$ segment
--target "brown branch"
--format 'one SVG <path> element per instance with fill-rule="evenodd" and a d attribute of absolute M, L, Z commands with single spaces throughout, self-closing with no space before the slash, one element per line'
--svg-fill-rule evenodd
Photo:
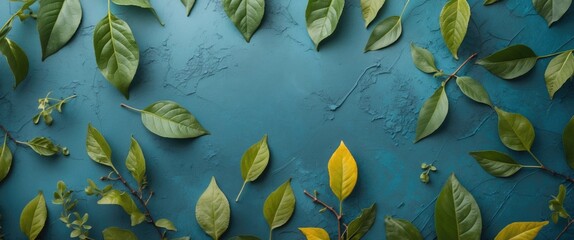
<path fill-rule="evenodd" d="M 554 176 L 563 178 L 567 181 L 574 183 L 574 179 L 564 174 L 560 173 L 557 172 L 551 169 L 544 167 L 546 166 L 542 166 L 539 168 L 550 174 Z"/>
<path fill-rule="evenodd" d="M 570 219 L 572 220 L 569 220 L 567 225 L 565 227 L 559 234 L 555 239 L 555 240 L 559 240 L 565 232 L 569 229 L 572 224 L 574 224 L 574 219 Z"/>
<path fill-rule="evenodd" d="M 321 205 L 328 210 L 333 213 L 337 220 L 338 232 L 338 240 L 342 239 L 341 238 L 341 221 L 343 216 L 337 212 L 334 208 L 328 205 L 322 201 L 320 200 L 315 196 L 304 190 L 304 194 L 310 198 L 311 198 L 313 202 L 318 204 Z"/>
<path fill-rule="evenodd" d="M 6 136 L 17 145 L 19 144 L 19 141 L 16 140 L 6 128 L 2 125 L 0 125 L 0 129 L 5 132 Z"/>
<path fill-rule="evenodd" d="M 456 77 L 458 77 L 457 75 L 460 70 L 469 62 L 478 55 L 478 53 L 474 53 L 463 62 L 453 73 L 449 75 L 449 76 L 444 82 L 444 84 L 448 83 L 448 81 Z"/>

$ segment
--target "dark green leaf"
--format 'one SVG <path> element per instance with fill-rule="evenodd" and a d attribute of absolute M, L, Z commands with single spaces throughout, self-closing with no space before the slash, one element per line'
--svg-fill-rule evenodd
<path fill-rule="evenodd" d="M 488 94 L 484 88 L 481 83 L 475 80 L 470 77 L 462 76 L 464 77 L 457 77 L 456 82 L 461 91 L 468 97 L 473 100 L 479 103 L 483 103 L 484 104 L 492 107 L 493 105 L 490 99 Z"/>
<path fill-rule="evenodd" d="M 190 112 L 176 103 L 171 101 L 158 101 L 145 108 L 141 113 L 141 118 L 145 127 L 153 133 L 159 136 L 167 138 L 195 138 L 209 133 L 207 132 Z"/>
<path fill-rule="evenodd" d="M 373 204 L 368 208 L 363 209 L 359 216 L 349 223 L 347 230 L 347 240 L 358 240 L 362 239 L 365 234 L 369 231 L 375 222 L 377 209 L 375 204 Z"/>
<path fill-rule="evenodd" d="M 136 235 L 132 232 L 129 230 L 122 229 L 115 227 L 109 227 L 105 229 L 102 231 L 104 240 L 136 240 L 138 239 Z"/>
<path fill-rule="evenodd" d="M 528 119 L 523 116 L 519 114 L 506 112 L 496 107 L 495 108 L 498 115 L 498 126 L 499 136 L 503 144 L 507 147 L 513 150 L 518 151 L 530 151 L 532 145 L 535 137 L 534 129 L 532 125 Z"/>
<path fill-rule="evenodd" d="M 492 73 L 504 79 L 513 79 L 523 75 L 530 71 L 536 64 L 538 57 L 528 46 L 522 45 L 513 45 L 497 52 L 483 59 L 478 60 L 476 63 L 483 66 Z"/>
<path fill-rule="evenodd" d="M 47 217 L 47 211 L 46 206 L 45 199 L 41 191 L 38 195 L 27 204 L 22 211 L 20 218 L 20 228 L 23 233 L 27 236 L 29 240 L 33 240 L 36 239 L 44 227 Z"/>
<path fill-rule="evenodd" d="M 109 145 L 105 139 L 97 129 L 93 128 L 91 124 L 89 124 L 87 133 L 86 146 L 87 152 L 90 158 L 94 161 L 100 164 L 114 168 L 111 158 L 111 149 Z"/>
<path fill-rule="evenodd" d="M 14 21 L 9 21 L 4 25 L 6 26 L 2 29 L 0 29 L 0 40 L 1 40 L 6 37 L 12 28 L 12 22 Z"/>
<path fill-rule="evenodd" d="M 570 168 L 574 169 L 574 117 L 572 117 L 566 126 L 563 133 L 563 142 L 564 150 L 566 158 L 566 161 L 570 167 Z"/>
<path fill-rule="evenodd" d="M 196 205 L 195 213 L 197 222 L 204 231 L 215 240 L 219 239 L 221 236 L 228 228 L 230 219 L 230 210 L 229 203 L 225 195 L 218 186 L 214 177 L 213 176 L 210 183 L 205 192 L 200 197 Z"/>
<path fill-rule="evenodd" d="M 296 201 L 295 196 L 291 187 L 290 183 L 290 179 L 283 184 L 270 194 L 267 198 L 264 204 L 263 209 L 264 216 L 271 230 L 279 227 L 285 224 L 291 217 L 294 211 Z"/>
<path fill-rule="evenodd" d="M 53 143 L 50 139 L 43 137 L 37 137 L 25 143 L 28 146 L 34 151 L 38 154 L 42 156 L 52 156 L 58 153 L 59 152 L 59 148 L 55 145 Z"/>
<path fill-rule="evenodd" d="M 481 151 L 479 152 L 471 152 L 470 155 L 479 163 L 482 168 L 490 174 L 496 177 L 508 177 L 513 175 L 523 167 L 521 165 L 509 156 L 503 153 L 495 151 Z"/>
<path fill-rule="evenodd" d="M 386 47 L 394 43 L 398 40 L 402 33 L 402 28 L 401 17 L 397 16 L 391 16 L 378 23 L 373 30 L 365 47 L 365 52 L 370 51 L 378 50 Z"/>
<path fill-rule="evenodd" d="M 5 57 L 9 65 L 14 77 L 15 81 L 14 87 L 16 87 L 25 79 L 28 74 L 29 67 L 29 63 L 28 58 L 24 51 L 13 41 L 5 37 L 0 39 L 0 51 Z"/>
<path fill-rule="evenodd" d="M 417 68 L 422 71 L 430 74 L 439 72 L 435 64 L 435 61 L 433 56 L 431 52 L 426 49 L 419 47 L 412 43 L 411 44 L 411 54 L 414 63 Z"/>
<path fill-rule="evenodd" d="M 177 231 L 176 227 L 175 226 L 170 220 L 163 218 L 162 219 L 158 219 L 155 223 L 155 226 L 163 228 L 170 231 Z"/>
<path fill-rule="evenodd" d="M 345 0 L 309 0 L 306 10 L 306 22 L 307 30 L 311 39 L 314 43 L 318 51 L 320 42 L 330 36 L 335 30 L 337 26 L 345 4 Z"/>
<path fill-rule="evenodd" d="M 569 8 L 572 3 L 572 0 L 532 0 L 533 5 L 536 10 L 547 22 L 549 27 L 555 22 L 559 20 L 566 12 Z"/>
<path fill-rule="evenodd" d="M 130 215 L 131 221 L 131 225 L 134 226 L 139 224 L 143 222 L 147 217 L 140 211 L 131 197 L 128 193 L 120 191 L 113 189 L 104 194 L 103 197 L 96 203 L 104 205 L 107 204 L 117 205 L 121 206 L 126 213 Z"/>
<path fill-rule="evenodd" d="M 4 180 L 8 174 L 10 170 L 13 158 L 12 154 L 7 144 L 7 140 L 8 138 L 7 133 L 4 138 L 4 142 L 1 149 L 0 156 L 0 182 Z"/>
<path fill-rule="evenodd" d="M 435 92 L 424 104 L 419 113 L 416 132 L 416 138 L 415 142 L 417 142 L 431 134 L 439 128 L 445 120 L 448 113 L 448 99 L 445 91 L 444 86 L 440 86 Z"/>
<path fill-rule="evenodd" d="M 568 51 L 559 55 L 552 59 L 548 65 L 544 75 L 547 88 L 549 94 L 551 99 L 552 99 L 555 93 L 562 87 L 564 83 L 574 75 L 574 55 L 572 51 Z"/>
<path fill-rule="evenodd" d="M 424 240 L 421 234 L 417 228 L 413 224 L 406 220 L 393 218 L 389 216 L 385 218 L 386 240 Z"/>
<path fill-rule="evenodd" d="M 467 32 L 468 24 L 470 19 L 471 13 L 469 3 L 465 0 L 449 0 L 445 5 L 442 10 L 440 16 L 440 27 L 442 35 L 446 45 L 452 54 L 455 59 L 458 59 L 458 50 L 464 39 Z"/>
<path fill-rule="evenodd" d="M 146 164 L 142 149 L 137 141 L 132 137 L 131 142 L 130 149 L 126 161 L 126 167 L 137 182 L 141 188 L 145 180 L 146 174 Z"/>
<path fill-rule="evenodd" d="M 73 36 L 79 27 L 82 17 L 82 8 L 79 0 L 41 0 L 37 20 L 37 24 L 42 50 L 42 58 L 43 60 L 60 50 Z"/>
<path fill-rule="evenodd" d="M 362 15 L 365 22 L 365 27 L 369 27 L 367 26 L 374 20 L 377 15 L 377 14 L 384 4 L 386 0 L 361 0 L 360 3 L 361 3 Z"/>
<path fill-rule="evenodd" d="M 195 4 L 195 0 L 181 0 L 181 1 L 186 8 L 186 12 L 187 16 L 189 16 L 194 5 Z"/>
<path fill-rule="evenodd" d="M 265 0 L 223 0 L 223 4 L 225 12 L 232 21 L 236 27 L 242 34 L 246 41 L 249 42 L 252 36 L 255 32 L 259 26 L 263 17 L 265 8 Z"/>

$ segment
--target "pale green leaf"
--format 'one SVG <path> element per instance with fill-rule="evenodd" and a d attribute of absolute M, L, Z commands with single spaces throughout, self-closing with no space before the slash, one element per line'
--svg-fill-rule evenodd
<path fill-rule="evenodd" d="M 564 83 L 574 75 L 574 55 L 572 51 L 568 51 L 561 54 L 552 59 L 548 65 L 544 75 L 545 80 L 547 89 L 551 99 L 553 98 L 555 93 L 562 87 Z"/>
<path fill-rule="evenodd" d="M 370 230 L 374 223 L 376 219 L 377 208 L 375 204 L 373 204 L 368 208 L 363 209 L 360 215 L 349 223 L 347 230 L 347 240 L 359 240 L 363 238 L 366 233 Z"/>
<path fill-rule="evenodd" d="M 460 90 L 468 97 L 476 102 L 484 104 L 492 107 L 493 105 L 488 94 L 484 88 L 481 83 L 475 80 L 470 77 L 463 76 L 456 78 L 456 82 Z"/>
<path fill-rule="evenodd" d="M 93 127 L 90 123 L 88 126 L 86 142 L 86 147 L 88 155 L 92 160 L 100 164 L 114 168 L 111 158 L 111 149 L 109 145 L 105 139 L 97 129 Z"/>
<path fill-rule="evenodd" d="M 339 200 L 341 202 L 349 196 L 352 192 L 356 184 L 358 177 L 358 170 L 356 162 L 354 158 L 349 150 L 346 146 L 342 140 L 339 146 L 332 155 L 328 163 L 328 168 L 330 183 L 330 188 L 334 194 Z"/>
<path fill-rule="evenodd" d="M 59 152 L 59 148 L 49 139 L 45 137 L 37 137 L 25 143 L 23 143 L 30 147 L 33 151 L 42 156 L 52 156 L 58 153 Z"/>
<path fill-rule="evenodd" d="M 498 115 L 498 126 L 499 136 L 503 144 L 507 147 L 513 150 L 518 151 L 530 151 L 532 145 L 535 137 L 534 129 L 532 125 L 528 119 L 523 116 L 519 114 L 506 112 L 496 107 L 495 109 Z"/>
<path fill-rule="evenodd" d="M 446 118 L 448 113 L 449 105 L 447 96 L 443 86 L 440 86 L 435 92 L 423 105 L 419 113 L 417 124 L 416 132 L 416 136 L 415 143 L 435 132 L 442 124 Z"/>
<path fill-rule="evenodd" d="M 478 60 L 476 63 L 483 66 L 489 71 L 497 76 L 508 80 L 516 78 L 525 74 L 531 70 L 535 65 L 538 59 L 538 57 L 530 47 L 523 45 L 514 45 L 503 49 L 485 58 Z"/>
<path fill-rule="evenodd" d="M 144 214 L 140 211 L 131 197 L 128 193 L 119 191 L 115 189 L 112 189 L 104 194 L 100 200 L 96 203 L 105 205 L 108 204 L 114 205 L 118 205 L 123 208 L 126 213 L 130 215 L 131 223 L 132 227 L 133 226 L 137 225 L 143 222 L 146 218 Z"/>
<path fill-rule="evenodd" d="M 141 111 L 141 118 L 145 127 L 153 133 L 159 136 L 167 138 L 195 138 L 204 135 L 209 134 L 189 111 L 173 101 L 159 101 L 152 104 Z"/>
<path fill-rule="evenodd" d="M 16 87 L 27 77 L 29 69 L 29 63 L 28 58 L 26 54 L 16 43 L 9 39 L 5 37 L 0 39 L 0 52 L 4 55 L 13 74 L 15 81 L 14 87 Z"/>
<path fill-rule="evenodd" d="M 218 240 L 227 229 L 230 221 L 230 208 L 229 203 L 224 193 L 219 188 L 214 177 L 212 177 L 210 184 L 200 197 L 196 205 L 195 211 L 196 219 L 201 228 L 205 231 L 207 235 L 211 236 L 213 240 Z"/>
<path fill-rule="evenodd" d="M 523 167 L 521 165 L 509 156 L 503 153 L 495 151 L 480 151 L 478 152 L 471 152 L 470 154 L 480 165 L 485 171 L 494 176 L 499 177 L 508 177 L 513 175 Z"/>
<path fill-rule="evenodd" d="M 422 240 L 424 239 L 419 231 L 413 224 L 406 220 L 393 218 L 388 215 L 385 219 L 386 240 Z"/>
<path fill-rule="evenodd" d="M 345 4 L 345 0 L 309 0 L 307 5 L 305 17 L 306 17 L 306 24 L 308 33 L 311 39 L 314 43 L 317 50 L 319 49 L 319 44 L 333 33 L 337 26 Z"/>
<path fill-rule="evenodd" d="M 150 11 L 156 18 L 161 25 L 164 26 L 164 24 L 153 7 L 152 6 L 149 0 L 112 0 L 115 4 L 123 6 L 133 6 L 145 9 L 149 9 Z"/>
<path fill-rule="evenodd" d="M 426 49 L 419 47 L 412 43 L 411 44 L 411 55 L 414 63 L 417 68 L 423 72 L 428 73 L 430 74 L 439 72 L 439 71 L 436 66 L 434 58 L 431 52 Z"/>
<path fill-rule="evenodd" d="M 131 142 L 130 149 L 126 161 L 126 167 L 137 182 L 140 187 L 141 187 L 145 180 L 146 174 L 146 164 L 142 149 L 137 141 L 132 137 Z"/>
<path fill-rule="evenodd" d="M 547 22 L 549 27 L 555 22 L 559 20 L 566 12 L 569 8 L 572 3 L 572 0 L 532 0 L 533 5 L 536 10 Z"/>
<path fill-rule="evenodd" d="M 181 0 L 182 4 L 186 7 L 186 15 L 189 16 L 193 7 L 195 3 L 195 0 Z"/>
<path fill-rule="evenodd" d="M 566 161 L 570 167 L 570 168 L 574 169 L 574 116 L 573 116 L 568 123 L 565 128 L 563 132 L 563 143 L 566 160 Z"/>
<path fill-rule="evenodd" d="M 74 35 L 78 28 L 82 19 L 82 8 L 79 0 L 40 0 L 40 5 L 37 16 L 37 28 L 39 33 L 42 50 L 42 59 L 44 60 L 51 55 L 55 53 L 65 46 Z"/>
<path fill-rule="evenodd" d="M 377 14 L 384 4 L 386 0 L 361 0 L 360 2 L 362 11 L 362 15 L 365 22 L 365 27 L 369 27 L 367 26 L 374 20 L 377 15 Z"/>
<path fill-rule="evenodd" d="M 446 45 L 452 54 L 455 59 L 458 59 L 458 50 L 464 39 L 466 35 L 469 22 L 471 14 L 470 7 L 466 0 L 449 0 L 445 5 L 442 10 L 440 14 L 440 27 L 443 38 Z"/>
<path fill-rule="evenodd" d="M 264 204 L 263 209 L 264 216 L 271 230 L 279 227 L 285 224 L 291 217 L 294 211 L 296 200 L 292 189 L 290 183 L 291 180 L 288 180 L 269 195 L 266 200 Z"/>
<path fill-rule="evenodd" d="M 383 20 L 375 26 L 369 38 L 364 50 L 365 52 L 370 51 L 378 50 L 386 47 L 396 42 L 400 37 L 402 33 L 402 28 L 401 17 L 397 16 L 392 16 Z"/>
<path fill-rule="evenodd" d="M 136 235 L 132 232 L 129 230 L 122 229 L 115 227 L 109 227 L 105 229 L 102 231 L 104 240 L 136 240 L 138 239 Z"/>
<path fill-rule="evenodd" d="M 251 38 L 259 26 L 264 15 L 265 5 L 265 0 L 223 0 L 223 4 L 225 12 L 237 28 L 242 34 L 246 41 L 249 42 Z"/>
<path fill-rule="evenodd" d="M 515 222 L 508 225 L 500 231 L 497 235 L 494 240 L 534 240 L 537 236 L 539 232 L 542 228 L 548 224 L 548 221 L 541 222 Z"/>
<path fill-rule="evenodd" d="M 5 179 L 8 174 L 10 170 L 13 158 L 13 156 L 7 144 L 7 140 L 8 138 L 7 133 L 4 138 L 4 141 L 1 149 L 0 156 L 0 182 L 1 182 Z"/>
<path fill-rule="evenodd" d="M 42 192 L 39 192 L 38 195 L 27 204 L 22 211 L 20 218 L 20 228 L 23 233 L 27 236 L 29 240 L 33 240 L 36 239 L 44 227 L 47 217 L 47 210 L 44 196 L 43 196 Z"/>
<path fill-rule="evenodd" d="M 177 231 L 176 227 L 175 226 L 170 220 L 163 218 L 155 221 L 155 226 L 166 229 L 166 230 L 173 231 Z"/>

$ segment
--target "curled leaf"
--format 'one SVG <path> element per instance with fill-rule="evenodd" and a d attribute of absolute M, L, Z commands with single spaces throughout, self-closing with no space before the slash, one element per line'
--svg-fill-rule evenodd
<path fill-rule="evenodd" d="M 42 192 L 39 192 L 38 195 L 27 204 L 22 211 L 20 218 L 20 228 L 23 233 L 27 236 L 29 240 L 33 240 L 36 239 L 44 227 L 47 217 L 47 210 L 44 196 L 43 196 Z"/>
<path fill-rule="evenodd" d="M 492 175 L 496 177 L 508 177 L 513 175 L 521 169 L 523 165 L 521 165 L 509 156 L 503 153 L 495 151 L 481 151 L 479 152 L 471 152 L 470 154 L 480 165 L 485 171 Z"/>
<path fill-rule="evenodd" d="M 333 154 L 330 159 L 328 163 L 328 168 L 330 183 L 330 187 L 334 194 L 341 202 L 349 196 L 352 192 L 356 184 L 358 176 L 358 170 L 356 162 L 354 158 L 349 150 L 346 146 L 342 140 L 340 144 Z"/>

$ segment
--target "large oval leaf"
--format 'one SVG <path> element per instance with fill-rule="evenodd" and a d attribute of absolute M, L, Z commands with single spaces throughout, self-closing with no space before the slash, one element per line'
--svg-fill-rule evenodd
<path fill-rule="evenodd" d="M 544 75 L 547 88 L 549 94 L 551 99 L 552 99 L 555 93 L 562 87 L 564 83 L 574 75 L 574 55 L 572 51 L 568 51 L 561 54 L 552 59 L 548 65 Z"/>
<path fill-rule="evenodd" d="M 365 52 L 370 51 L 378 50 L 386 47 L 394 43 L 398 40 L 402 33 L 402 28 L 401 17 L 397 16 L 392 16 L 385 19 L 375 26 L 371 35 L 365 47 Z"/>
<path fill-rule="evenodd" d="M 509 156 L 503 153 L 495 151 L 479 151 L 477 152 L 471 152 L 470 154 L 480 165 L 485 171 L 494 176 L 499 177 L 508 177 L 513 175 L 523 167 L 521 165 Z"/>
<path fill-rule="evenodd" d="M 29 68 L 29 63 L 28 58 L 25 52 L 14 42 L 5 37 L 0 39 L 0 51 L 5 57 L 9 65 L 14 77 L 15 81 L 14 87 L 16 87 L 27 77 Z"/>
<path fill-rule="evenodd" d="M 377 14 L 384 4 L 386 0 L 361 0 L 360 2 L 362 11 L 362 15 L 365 22 L 365 27 L 369 27 L 367 26 L 374 20 L 377 15 Z"/>
<path fill-rule="evenodd" d="M 353 190 L 356 184 L 358 176 L 358 170 L 356 162 L 354 158 L 349 150 L 346 146 L 342 140 L 340 144 L 333 154 L 330 159 L 328 163 L 328 169 L 330 181 L 330 187 L 334 194 L 341 202 L 349 196 Z"/>
<path fill-rule="evenodd" d="M 8 135 L 5 135 L 4 142 L 1 149 L 0 156 L 0 183 L 7 176 L 10 170 L 13 158 L 12 154 L 7 144 Z"/>
<path fill-rule="evenodd" d="M 215 240 L 218 240 L 227 229 L 229 225 L 230 217 L 230 210 L 229 203 L 225 195 L 219 188 L 214 177 L 213 176 L 210 183 L 205 192 L 200 197 L 196 205 L 195 213 L 197 222 L 204 231 Z"/>
<path fill-rule="evenodd" d="M 368 208 L 363 209 L 360 215 L 352 221 L 349 224 L 347 228 L 347 240 L 358 240 L 362 239 L 365 234 L 370 230 L 374 223 L 376 219 L 377 208 L 375 204 L 373 204 Z"/>
<path fill-rule="evenodd" d="M 115 227 L 109 227 L 105 229 L 102 231 L 104 240 L 136 240 L 138 239 L 136 235 L 132 232 L 129 230 L 122 229 Z"/>
<path fill-rule="evenodd" d="M 385 218 L 386 240 L 402 240 L 406 239 L 411 240 L 424 240 L 421 234 L 417 228 L 413 224 L 406 220 L 400 219 L 396 219 L 389 216 Z"/>
<path fill-rule="evenodd" d="M 136 73 L 139 63 L 139 49 L 132 32 L 128 24 L 114 15 L 110 13 L 100 21 L 95 28 L 93 40 L 97 64 L 99 69 L 106 79 L 113 85 L 127 98 L 129 98 L 129 87 Z"/>
<path fill-rule="evenodd" d="M 255 32 L 259 26 L 261 22 L 264 15 L 265 5 L 265 0 L 223 0 L 223 4 L 225 12 L 232 21 L 236 27 L 242 34 L 246 41 L 249 42 L 252 36 Z"/>
<path fill-rule="evenodd" d="M 563 142 L 564 150 L 566 158 L 566 161 L 570 167 L 570 168 L 574 169 L 574 117 L 572 117 L 566 126 L 563 133 Z"/>
<path fill-rule="evenodd" d="M 242 157 L 241 162 L 241 174 L 244 181 L 241 189 L 236 199 L 236 203 L 237 202 L 247 182 L 251 182 L 256 180 L 264 171 L 268 164 L 270 155 L 268 146 L 267 141 L 267 134 L 262 139 L 253 145 L 246 151 Z"/>
<path fill-rule="evenodd" d="M 128 193 L 119 191 L 113 188 L 112 190 L 105 192 L 101 199 L 96 203 L 106 205 L 112 204 L 110 205 L 117 205 L 121 207 L 130 217 L 131 221 L 131 225 L 134 226 L 139 224 L 143 222 L 146 218 L 146 217 L 139 209 L 132 198 Z"/>
<path fill-rule="evenodd" d="M 145 181 L 146 175 L 146 164 L 144 155 L 142 150 L 138 142 L 132 137 L 131 140 L 130 149 L 125 163 L 126 167 L 137 182 L 140 187 L 142 187 Z"/>
<path fill-rule="evenodd" d="M 109 167 L 114 168 L 111 158 L 111 149 L 109 145 L 105 139 L 98 130 L 93 127 L 90 123 L 88 126 L 86 142 L 86 147 L 88 156 L 94 161 L 98 163 Z"/>
<path fill-rule="evenodd" d="M 572 0 L 532 0 L 533 5 L 536 10 L 547 22 L 549 27 L 555 22 L 559 20 L 566 12 L 569 8 L 572 3 Z"/>
<path fill-rule="evenodd" d="M 452 54 L 455 59 L 458 59 L 458 50 L 464 39 L 466 34 L 471 14 L 470 10 L 470 6 L 466 0 L 449 0 L 445 5 L 442 10 L 440 16 L 440 27 L 442 35 L 446 45 Z"/>
<path fill-rule="evenodd" d="M 443 86 L 440 86 L 435 92 L 423 105 L 419 113 L 417 124 L 416 133 L 416 137 L 415 142 L 417 142 L 433 133 L 435 131 L 440 127 L 446 118 L 448 111 L 449 105 L 447 96 Z"/>
<path fill-rule="evenodd" d="M 498 126 L 499 136 L 503 144 L 507 147 L 513 150 L 518 151 L 530 151 L 532 145 L 535 137 L 534 129 L 532 125 L 528 119 L 523 116 L 519 114 L 506 112 L 496 107 L 495 109 L 498 115 Z"/>
<path fill-rule="evenodd" d="M 439 71 L 436 66 L 434 58 L 431 52 L 426 49 L 417 46 L 413 43 L 411 43 L 411 55 L 413 59 L 413 61 L 416 67 L 420 70 L 426 73 L 432 74 L 433 73 L 439 72 Z"/>
<path fill-rule="evenodd" d="M 299 228 L 299 229 L 305 236 L 307 240 L 330 240 L 330 238 L 328 234 L 324 229 L 320 228 Z"/>
<path fill-rule="evenodd" d="M 55 53 L 68 43 L 69 40 L 73 37 L 79 26 L 82 18 L 82 8 L 79 0 L 41 0 L 37 18 L 37 24 L 42 50 L 42 59 L 44 60 L 51 55 Z"/>
<path fill-rule="evenodd" d="M 266 220 L 271 230 L 279 227 L 284 225 L 291 217 L 293 213 L 295 206 L 296 200 L 292 189 L 290 183 L 291 180 L 288 180 L 269 195 L 264 204 L 263 209 L 263 213 Z"/>
<path fill-rule="evenodd" d="M 159 101 L 152 104 L 141 111 L 141 118 L 145 127 L 153 133 L 159 136 L 167 138 L 193 138 L 208 134 L 208 133 L 190 112 L 176 103 L 171 101 Z"/>
<path fill-rule="evenodd" d="M 309 0 L 306 10 L 306 20 L 307 30 L 310 37 L 314 43 L 317 50 L 319 49 L 319 45 L 321 41 L 328 37 L 334 32 L 336 28 L 344 7 L 345 1 L 343 0 Z"/>
<path fill-rule="evenodd" d="M 476 102 L 486 104 L 484 105 L 493 106 L 488 94 L 484 88 L 481 83 L 475 80 L 470 77 L 463 76 L 456 78 L 456 82 L 460 90 L 468 97 Z"/>
<path fill-rule="evenodd" d="M 542 222 L 517 222 L 509 224 L 498 233 L 494 240 L 532 240 L 536 238 L 539 232 L 542 228 L 548 224 L 548 221 L 544 221 Z"/>
<path fill-rule="evenodd" d="M 451 175 L 438 196 L 435 208 L 435 223 L 437 238 L 440 240 L 479 240 L 481 235 L 482 226 L 482 222 L 480 210 L 474 198 L 460 183 L 453 173 Z"/>
<path fill-rule="evenodd" d="M 482 66 L 495 75 L 504 79 L 513 79 L 523 75 L 530 71 L 536 64 L 538 57 L 530 47 L 523 45 L 514 45 L 503 49 L 485 58 L 478 60 L 476 63 Z"/>
<path fill-rule="evenodd" d="M 36 239 L 44 227 L 47 217 L 47 211 L 46 206 L 45 199 L 41 191 L 37 196 L 28 203 L 24 208 L 21 214 L 20 219 L 20 228 L 23 233 L 31 240 Z"/>

